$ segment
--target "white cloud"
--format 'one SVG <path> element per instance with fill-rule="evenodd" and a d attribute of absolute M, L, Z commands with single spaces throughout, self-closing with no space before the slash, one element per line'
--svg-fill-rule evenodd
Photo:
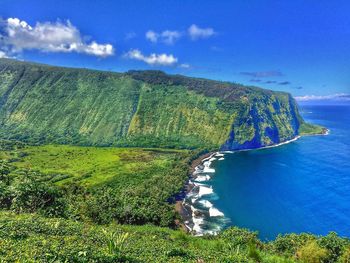
<path fill-rule="evenodd" d="M 188 64 L 186 63 L 185 63 L 181 64 L 178 66 L 181 68 L 188 69 L 192 67 Z"/>
<path fill-rule="evenodd" d="M 192 40 L 196 40 L 202 38 L 208 38 L 212 36 L 216 33 L 213 28 L 201 28 L 194 24 L 192 24 L 188 29 L 188 33 L 190 37 Z"/>
<path fill-rule="evenodd" d="M 193 40 L 203 39 L 208 38 L 216 34 L 216 33 L 213 28 L 210 27 L 206 28 L 201 28 L 198 26 L 194 24 L 192 24 L 187 30 L 187 32 L 183 32 L 174 30 L 167 30 L 160 32 L 156 32 L 152 30 L 147 31 L 145 35 L 146 39 L 153 43 L 162 42 L 166 44 L 172 45 L 173 44 L 179 39 L 183 36 L 185 35 L 189 37 Z"/>
<path fill-rule="evenodd" d="M 334 94 L 322 96 L 312 95 L 299 96 L 295 97 L 296 100 L 301 101 L 314 101 L 329 100 L 346 101 L 350 101 L 350 94 L 342 93 L 337 93 L 339 94 Z"/>
<path fill-rule="evenodd" d="M 154 65 L 171 66 L 177 63 L 178 59 L 171 54 L 164 54 L 166 53 L 161 54 L 157 54 L 153 53 L 148 56 L 143 55 L 141 51 L 137 49 L 133 49 L 126 53 L 124 56 L 128 58 L 137 60 L 142 61 L 150 65 Z"/>
<path fill-rule="evenodd" d="M 0 50 L 0 58 L 8 58 L 7 54 L 3 51 Z"/>
<path fill-rule="evenodd" d="M 179 31 L 176 31 L 166 30 L 162 32 L 158 33 L 154 31 L 150 30 L 148 31 L 147 31 L 145 35 L 147 40 L 148 40 L 153 43 L 157 43 L 159 41 L 171 45 L 175 43 L 182 35 Z"/>
<path fill-rule="evenodd" d="M 178 40 L 181 36 L 181 33 L 177 31 L 173 31 L 168 30 L 164 31 L 163 31 L 161 35 L 163 42 L 167 44 L 174 44 L 174 42 Z"/>
<path fill-rule="evenodd" d="M 17 18 L 9 18 L 1 22 L 3 29 L 2 27 L 3 34 L 0 33 L 0 46 L 5 47 L 15 53 L 25 50 L 38 50 L 44 52 L 74 52 L 103 57 L 114 55 L 114 47 L 110 44 L 100 44 L 95 41 L 88 43 L 85 41 L 79 30 L 68 21 L 64 22 L 56 21 L 58 22 L 37 22 L 35 26 L 28 25 L 28 23 Z"/>
<path fill-rule="evenodd" d="M 159 34 L 151 30 L 150 30 L 146 32 L 146 39 L 147 39 L 152 42 L 155 43 L 158 41 L 159 35 Z"/>

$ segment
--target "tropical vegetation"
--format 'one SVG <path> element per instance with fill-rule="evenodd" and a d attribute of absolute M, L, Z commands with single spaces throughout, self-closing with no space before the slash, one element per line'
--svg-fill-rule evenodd
<path fill-rule="evenodd" d="M 188 177 L 191 162 L 202 154 L 215 149 L 230 150 L 262 147 L 290 139 L 300 134 L 322 133 L 324 128 L 305 123 L 299 114 L 295 101 L 289 94 L 231 83 L 166 74 L 159 71 L 130 71 L 126 73 L 103 72 L 84 69 L 70 69 L 4 59 L 0 60 L 0 262 L 350 262 L 350 241 L 333 233 L 323 237 L 306 234 L 278 236 L 275 241 L 260 241 L 256 233 L 233 227 L 215 236 L 194 237 L 184 231 L 183 219 L 174 208 L 176 202 L 182 200 Z"/>

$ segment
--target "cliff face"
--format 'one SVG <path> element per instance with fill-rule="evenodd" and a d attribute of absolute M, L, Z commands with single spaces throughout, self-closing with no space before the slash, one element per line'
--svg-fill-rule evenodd
<path fill-rule="evenodd" d="M 186 77 L 178 75 L 168 75 L 159 71 L 131 71 L 124 74 L 89 70 L 54 67 L 5 59 L 0 59 L 0 138 L 15 139 L 35 143 L 64 143 L 86 145 L 97 145 L 192 148 L 220 148 L 226 150 L 252 148 L 273 144 L 293 138 L 298 133 L 303 121 L 299 115 L 295 101 L 289 94 L 244 86 L 238 84 Z"/>
<path fill-rule="evenodd" d="M 299 114 L 296 102 L 288 93 L 276 92 L 272 95 L 255 97 L 246 103 L 244 112 L 235 119 L 231 129 L 229 137 L 221 147 L 222 150 L 249 149 L 257 148 L 283 142 L 291 139 L 298 135 L 300 126 L 304 123 Z"/>

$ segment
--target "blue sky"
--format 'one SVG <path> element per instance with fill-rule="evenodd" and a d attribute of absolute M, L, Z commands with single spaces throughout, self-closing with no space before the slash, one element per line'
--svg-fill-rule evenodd
<path fill-rule="evenodd" d="M 314 98 L 319 96 L 350 93 L 350 1 L 297 1 L 136 1 L 68 1 L 48 0 L 42 1 L 0 0 L 0 56 L 65 66 L 82 67 L 116 71 L 126 71 L 130 69 L 160 69 L 169 73 L 175 73 L 221 80 L 225 80 L 277 90 L 289 91 L 295 96 L 315 95 Z"/>

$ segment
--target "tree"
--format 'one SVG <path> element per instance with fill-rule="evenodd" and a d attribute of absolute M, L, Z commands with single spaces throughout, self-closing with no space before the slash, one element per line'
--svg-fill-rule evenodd
<path fill-rule="evenodd" d="M 10 167 L 7 161 L 1 160 L 0 163 L 0 181 L 4 182 L 8 185 L 10 184 L 10 180 L 8 179 L 10 179 L 9 175 L 11 170 L 10 171 Z"/>
<path fill-rule="evenodd" d="M 319 246 L 316 241 L 310 241 L 300 248 L 298 250 L 296 254 L 296 256 L 300 261 L 308 263 L 322 263 L 327 258 L 328 254 L 326 249 Z"/>

